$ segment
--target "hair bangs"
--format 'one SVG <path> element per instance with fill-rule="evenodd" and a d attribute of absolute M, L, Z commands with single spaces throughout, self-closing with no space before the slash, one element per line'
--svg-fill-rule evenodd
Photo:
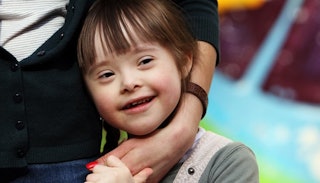
<path fill-rule="evenodd" d="M 167 0 L 148 1 L 134 0 L 127 1 L 117 0 L 109 0 L 109 2 L 102 0 L 98 0 L 92 7 L 89 12 L 80 36 L 79 45 L 79 64 L 85 69 L 94 64 L 96 56 L 96 38 L 100 39 L 102 49 L 106 55 L 111 53 L 117 55 L 125 53 L 140 43 L 151 43 L 156 42 L 168 49 L 173 55 L 177 63 L 178 68 L 180 68 L 184 65 L 185 55 L 191 53 L 196 56 L 196 43 L 194 38 L 186 28 L 185 20 L 182 17 L 181 12 L 176 10 L 175 4 Z M 161 3 L 156 1 L 164 1 Z"/>
<path fill-rule="evenodd" d="M 157 42 L 164 43 L 168 41 L 165 36 L 160 36 L 166 40 L 160 39 L 158 35 L 163 34 L 163 30 L 156 30 L 156 26 L 150 25 L 150 22 L 154 22 L 150 18 L 151 15 L 143 12 L 143 8 L 150 8 L 148 7 L 143 7 L 135 9 L 129 5 L 121 8 L 121 10 L 113 9 L 114 12 L 110 11 L 105 13 L 109 14 L 114 13 L 111 17 L 107 15 L 101 19 L 101 23 L 99 25 L 99 33 L 102 34 L 100 41 L 104 43 L 104 50 L 107 52 L 117 54 L 121 54 L 125 53 L 135 46 L 139 43 L 152 42 Z M 139 4 L 138 2 L 135 3 Z"/>

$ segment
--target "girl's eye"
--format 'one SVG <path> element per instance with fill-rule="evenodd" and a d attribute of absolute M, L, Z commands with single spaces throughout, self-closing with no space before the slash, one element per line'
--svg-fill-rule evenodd
<path fill-rule="evenodd" d="M 114 75 L 114 73 L 110 71 L 106 72 L 103 72 L 99 74 L 99 78 L 108 78 Z"/>
<path fill-rule="evenodd" d="M 146 58 L 142 59 L 139 63 L 139 65 L 144 65 L 149 63 L 154 59 L 150 58 Z"/>

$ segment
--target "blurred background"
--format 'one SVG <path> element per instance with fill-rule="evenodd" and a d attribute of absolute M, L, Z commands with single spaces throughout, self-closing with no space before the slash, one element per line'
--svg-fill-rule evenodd
<path fill-rule="evenodd" d="M 236 141 L 240 141 L 252 148 L 256 155 L 260 169 L 261 183 L 320 183 L 320 36 L 320 0 L 218 0 L 220 17 L 221 64 L 217 67 L 209 96 L 209 105 L 206 117 L 201 123 L 203 127 L 228 137 Z"/>

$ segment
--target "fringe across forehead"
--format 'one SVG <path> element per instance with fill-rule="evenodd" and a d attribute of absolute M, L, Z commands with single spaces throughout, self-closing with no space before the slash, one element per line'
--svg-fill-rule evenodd
<path fill-rule="evenodd" d="M 78 50 L 78 55 L 80 67 L 86 69 L 94 63 L 96 55 L 95 48 L 95 37 L 97 33 L 99 33 L 100 41 L 104 45 L 103 49 L 105 53 L 122 54 L 126 52 L 136 45 L 139 42 L 147 43 L 156 42 L 170 50 L 178 54 L 182 55 L 186 53 L 190 53 L 195 52 L 195 40 L 186 28 L 187 27 L 179 12 L 171 1 L 163 0 L 163 2 L 159 2 L 153 0 L 148 1 L 134 0 L 99 0 L 91 8 L 85 22 L 79 39 Z"/>
<path fill-rule="evenodd" d="M 134 18 L 128 19 L 128 17 L 124 15 L 124 11 L 122 14 L 124 16 L 119 16 L 118 22 L 113 24 L 115 26 L 109 27 L 104 25 L 109 25 L 108 23 L 102 22 L 97 26 L 95 34 L 96 38 L 100 38 L 100 44 L 101 42 L 106 55 L 108 53 L 114 54 L 118 54 L 117 55 L 125 53 L 132 48 L 136 47 L 137 44 L 142 42 L 143 43 L 149 42 L 160 41 L 161 40 L 156 39 L 154 35 L 147 34 L 152 30 L 146 30 L 146 29 L 140 21 L 139 23 L 139 18 Z"/>

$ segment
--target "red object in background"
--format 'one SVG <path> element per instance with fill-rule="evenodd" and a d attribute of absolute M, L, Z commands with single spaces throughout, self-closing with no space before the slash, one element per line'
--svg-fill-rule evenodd
<path fill-rule="evenodd" d="M 240 79 L 250 63 L 252 59 L 264 40 L 280 13 L 284 4 L 285 0 L 273 0 L 269 1 L 266 1 L 264 5 L 260 8 L 255 10 L 241 10 L 224 14 L 220 16 L 220 34 L 221 60 L 221 64 L 219 64 L 218 69 L 228 76 L 235 80 Z"/>
<path fill-rule="evenodd" d="M 319 105 L 320 103 L 320 13 L 318 13 L 320 8 L 320 0 L 305 0 L 294 23 L 289 31 L 288 36 L 276 59 L 271 61 L 273 64 L 271 70 L 261 88 L 267 93 L 292 100 L 305 103 Z M 272 0 L 266 2 L 261 8 L 254 10 L 241 10 L 224 14 L 220 16 L 220 32 L 221 62 L 218 68 L 222 73 L 234 80 L 239 80 L 253 60 L 254 57 L 279 15 L 286 1 L 284 0 Z"/>
<path fill-rule="evenodd" d="M 274 65 L 263 86 L 264 90 L 278 96 L 310 104 L 320 104 L 320 17 L 319 11 L 320 7 L 320 0 L 308 0 L 304 2 L 303 6 L 299 11 L 298 15 L 289 33 L 286 41 L 275 61 Z"/>

